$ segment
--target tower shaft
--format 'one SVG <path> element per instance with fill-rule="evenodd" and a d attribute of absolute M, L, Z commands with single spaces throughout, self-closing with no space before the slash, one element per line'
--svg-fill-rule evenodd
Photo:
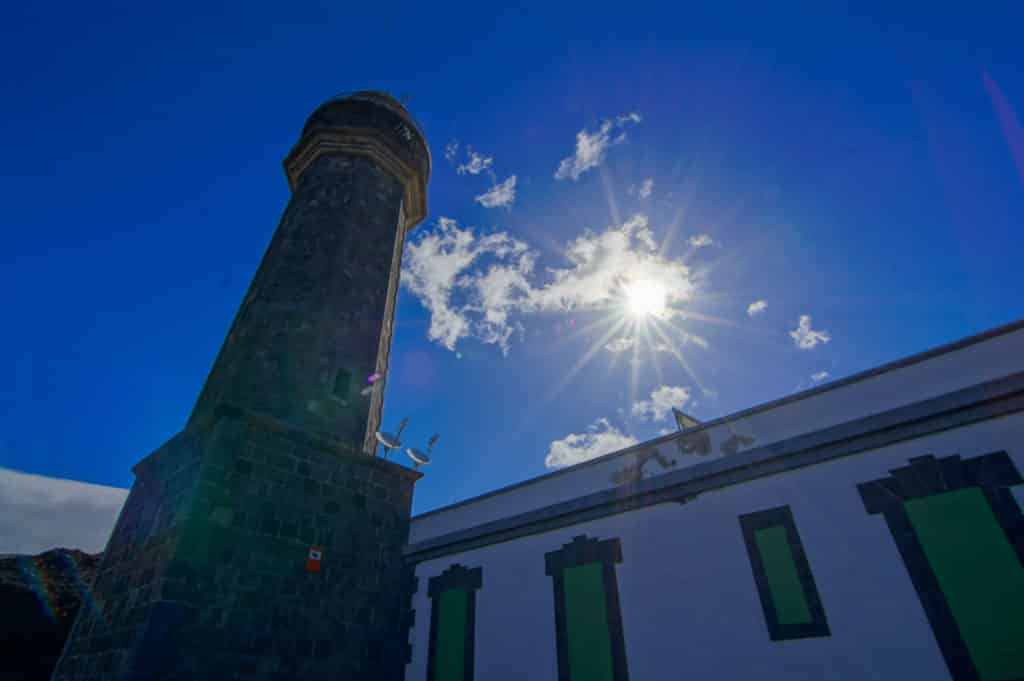
<path fill-rule="evenodd" d="M 230 404 L 263 413 L 306 430 L 326 434 L 358 450 L 372 451 L 372 434 L 379 428 L 382 384 L 369 395 L 362 394 L 372 373 L 386 374 L 404 231 L 401 183 L 368 157 L 345 155 L 319 156 L 304 172 L 230 330 L 189 422 L 195 424 L 219 404 Z"/>
<path fill-rule="evenodd" d="M 367 375 L 386 372 L 404 234 L 425 216 L 430 157 L 421 133 L 397 100 L 379 93 L 359 93 L 323 104 L 311 117 L 284 164 L 293 194 L 184 430 L 132 468 L 137 477 L 106 548 L 89 598 L 84 600 L 54 674 L 53 681 L 269 681 L 278 679 L 384 681 L 400 678 L 406 659 L 408 577 L 401 556 L 408 534 L 414 483 L 422 474 L 368 454 L 380 420 L 382 387 L 363 396 Z"/>

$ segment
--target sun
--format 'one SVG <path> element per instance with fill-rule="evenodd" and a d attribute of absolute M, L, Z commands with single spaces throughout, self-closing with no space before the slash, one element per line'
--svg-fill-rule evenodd
<path fill-rule="evenodd" d="M 640 279 L 629 284 L 624 287 L 626 306 L 631 316 L 639 320 L 651 317 L 660 317 L 666 311 L 667 295 L 667 289 L 662 285 L 647 279 Z"/>

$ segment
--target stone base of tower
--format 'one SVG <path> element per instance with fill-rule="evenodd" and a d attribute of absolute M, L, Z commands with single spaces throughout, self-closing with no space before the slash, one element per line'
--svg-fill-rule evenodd
<path fill-rule="evenodd" d="M 98 570 L 91 603 L 84 603 L 53 676 L 54 681 L 129 680 L 134 681 L 303 679 L 386 681 L 401 678 L 406 659 L 406 579 L 401 555 L 408 533 L 413 487 L 420 473 L 290 428 L 281 423 L 234 409 L 221 407 L 208 422 L 180 433 L 135 467 L 136 480 Z M 323 549 L 318 573 L 307 571 L 309 548 Z"/>

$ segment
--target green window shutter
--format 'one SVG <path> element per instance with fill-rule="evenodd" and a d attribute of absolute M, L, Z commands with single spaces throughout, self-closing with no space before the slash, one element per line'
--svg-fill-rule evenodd
<path fill-rule="evenodd" d="M 459 589 L 451 589 L 441 593 L 434 606 L 439 608 L 437 631 L 435 643 L 435 661 L 433 681 L 463 681 L 465 654 L 467 610 L 468 599 L 466 591 Z"/>
<path fill-rule="evenodd" d="M 761 554 L 771 597 L 780 624 L 798 624 L 811 622 L 812 617 L 801 585 L 794 558 L 786 537 L 786 528 L 781 525 L 755 531 L 755 539 Z"/>
<path fill-rule="evenodd" d="M 572 681 L 614 681 L 611 646 L 603 571 L 603 565 L 597 561 L 580 566 L 566 568 L 564 572 L 564 584 L 569 666 Z"/>
<path fill-rule="evenodd" d="M 739 518 L 741 529 L 770 638 L 775 641 L 801 638 L 829 636 L 830 632 L 823 607 L 790 508 L 785 506 L 743 515 Z"/>
<path fill-rule="evenodd" d="M 930 454 L 909 459 L 907 465 L 889 470 L 891 475 L 856 485 L 867 512 L 883 516 L 954 681 L 1010 681 L 1024 678 L 1024 517 L 1011 489 L 1024 482 L 1024 478 L 1006 451 L 998 451 L 964 459 L 957 455 L 938 458 Z"/>
<path fill-rule="evenodd" d="M 557 681 L 629 681 L 629 675 L 615 565 L 623 561 L 621 544 L 618 538 L 599 540 L 581 534 L 557 550 L 545 553 L 545 574 L 552 577 L 558 674 Z"/>
<path fill-rule="evenodd" d="M 469 569 L 456 563 L 439 575 L 430 579 L 428 583 L 428 595 L 431 600 L 431 617 L 427 665 L 427 681 L 473 681 L 474 669 L 476 591 L 482 586 L 482 568 Z"/>
<path fill-rule="evenodd" d="M 1024 568 L 979 486 L 906 501 L 905 508 L 913 528 L 944 595 L 982 681 L 993 681 L 1024 678 Z"/>

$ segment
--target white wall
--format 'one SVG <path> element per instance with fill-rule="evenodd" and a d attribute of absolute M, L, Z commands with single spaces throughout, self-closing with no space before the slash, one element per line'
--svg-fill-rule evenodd
<path fill-rule="evenodd" d="M 830 390 L 823 391 L 765 410 L 711 424 L 706 430 L 713 446 L 710 456 L 679 456 L 673 441 L 661 443 L 657 448 L 666 457 L 677 460 L 677 468 L 721 458 L 721 444 L 733 434 L 755 438 L 751 447 L 761 446 L 935 397 L 1024 370 L 1024 332 L 1024 327 L 987 340 Z M 634 459 L 634 454 L 610 455 L 597 463 L 579 465 L 564 473 L 539 477 L 525 485 L 413 518 L 409 542 L 413 544 L 438 536 L 614 487 L 611 476 Z M 652 463 L 647 470 L 659 473 L 658 466 Z M 429 476 L 419 484 L 431 484 Z"/>
<path fill-rule="evenodd" d="M 482 569 L 483 588 L 477 592 L 476 680 L 557 681 L 552 582 L 544 573 L 544 553 L 560 548 L 577 535 L 621 539 L 624 560 L 617 568 L 630 680 L 784 678 L 788 681 L 833 679 L 905 681 L 913 679 L 946 680 L 951 679 L 924 613 L 883 517 L 867 514 L 855 485 L 887 476 L 890 469 L 906 465 L 909 458 L 923 455 L 972 457 L 1006 449 L 1024 473 L 1024 414 L 1019 413 L 711 492 L 686 505 L 665 504 L 421 563 L 418 567 L 419 588 L 414 598 L 416 625 L 411 634 L 414 656 L 407 670 L 406 681 L 425 680 L 430 617 L 427 581 L 456 562 Z M 822 600 L 832 636 L 776 642 L 770 641 L 738 520 L 739 515 L 789 504 Z"/>

